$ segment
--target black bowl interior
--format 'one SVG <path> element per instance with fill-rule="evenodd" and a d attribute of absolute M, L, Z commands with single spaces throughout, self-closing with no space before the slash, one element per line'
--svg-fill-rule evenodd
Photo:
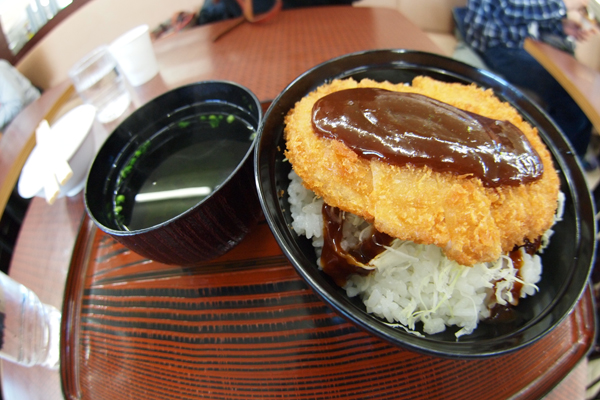
<path fill-rule="evenodd" d="M 225 136 L 229 139 L 236 139 L 239 129 L 226 133 L 222 130 L 199 129 L 193 127 L 198 115 L 222 112 L 225 106 L 228 113 L 234 115 L 251 126 L 254 131 L 258 129 L 262 114 L 257 98 L 245 88 L 234 83 L 223 81 L 203 81 L 174 89 L 152 100 L 127 117 L 109 136 L 98 153 L 91 167 L 86 185 L 85 200 L 88 213 L 103 230 L 118 235 L 131 235 L 137 231 L 126 231 L 122 229 L 115 214 L 115 198 L 118 189 L 134 195 L 161 158 L 162 154 L 172 152 L 193 145 L 212 145 Z M 223 187 L 254 152 L 254 141 L 248 138 L 241 153 L 235 157 L 241 157 L 237 166 L 219 186 Z M 145 143 L 151 143 L 140 157 L 140 166 L 130 175 L 123 179 L 122 171 Z M 197 204 L 190 205 L 190 209 L 164 222 L 138 231 L 155 228 L 183 215 L 207 199 L 211 194 Z M 205 173 L 210 174 L 206 171 L 197 171 L 197 174 Z M 221 126 L 227 126 L 228 122 L 223 122 Z"/>
<path fill-rule="evenodd" d="M 448 58 L 428 53 L 400 50 L 375 50 L 342 56 L 319 65 L 300 76 L 285 89 L 271 105 L 260 128 L 255 155 L 256 180 L 262 207 L 270 227 L 283 251 L 300 274 L 316 292 L 335 310 L 364 329 L 390 342 L 412 350 L 432 355 L 451 357 L 480 357 L 503 354 L 523 347 L 542 337 L 562 321 L 575 305 L 586 285 L 590 271 L 595 247 L 595 223 L 593 205 L 582 172 L 571 148 L 559 130 L 546 114 L 516 88 L 492 74 Z M 474 83 L 483 88 L 491 88 L 499 98 L 509 102 L 533 125 L 538 127 L 541 137 L 551 151 L 561 179 L 561 189 L 566 197 L 563 220 L 556 224 L 551 243 L 542 255 L 544 269 L 537 294 L 522 300 L 515 310 L 516 317 L 511 322 L 494 324 L 482 322 L 474 332 L 457 340 L 451 327 L 442 333 L 418 337 L 367 313 L 360 299 L 347 297 L 344 291 L 318 269 L 314 250 L 308 239 L 295 234 L 292 229 L 287 196 L 281 196 L 280 191 L 288 189 L 290 164 L 284 160 L 283 118 L 299 99 L 320 85 L 335 78 L 370 78 L 378 81 L 387 80 L 394 83 L 409 82 L 417 75 L 425 75 L 446 82 Z"/>

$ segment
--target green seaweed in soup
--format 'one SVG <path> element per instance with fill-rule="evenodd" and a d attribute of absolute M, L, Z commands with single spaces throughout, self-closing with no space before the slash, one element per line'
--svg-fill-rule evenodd
<path fill-rule="evenodd" d="M 115 222 L 121 230 L 137 230 L 151 227 L 169 220 L 192 208 L 208 196 L 225 181 L 240 163 L 248 152 L 255 135 L 255 130 L 244 118 L 226 108 L 217 112 L 197 113 L 192 110 L 183 117 L 171 123 L 137 148 L 124 165 L 119 173 L 113 199 Z"/>

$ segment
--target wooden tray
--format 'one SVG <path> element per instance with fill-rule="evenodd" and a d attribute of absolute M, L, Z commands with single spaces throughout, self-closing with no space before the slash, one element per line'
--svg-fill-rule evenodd
<path fill-rule="evenodd" d="M 66 398 L 91 399 L 141 398 L 146 399 L 250 399 L 254 398 L 317 399 L 400 399 L 476 399 L 537 398 L 549 392 L 587 353 L 594 339 L 594 308 L 589 287 L 567 319 L 548 335 L 525 349 L 503 356 L 485 359 L 467 360 L 436 358 L 415 353 L 391 345 L 359 329 L 336 314 L 311 291 L 282 254 L 266 223 L 262 221 L 238 247 L 219 259 L 194 268 L 164 265 L 147 260 L 128 250 L 101 231 L 86 216 L 77 242 L 67 283 L 63 322 L 62 365 L 61 376 Z"/>

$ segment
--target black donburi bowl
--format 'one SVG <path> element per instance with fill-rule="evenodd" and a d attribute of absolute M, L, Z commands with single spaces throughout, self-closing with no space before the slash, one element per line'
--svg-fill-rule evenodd
<path fill-rule="evenodd" d="M 497 76 L 451 59 L 423 52 L 399 50 L 375 50 L 345 55 L 321 64 L 306 72 L 290 84 L 275 100 L 267 111 L 260 130 L 255 155 L 255 172 L 260 201 L 267 221 L 282 250 L 299 273 L 321 298 L 344 317 L 383 339 L 408 349 L 431 355 L 450 357 L 482 357 L 503 354 L 523 347 L 541 338 L 559 324 L 573 308 L 585 288 L 591 268 L 595 246 L 595 223 L 593 205 L 581 170 L 572 149 L 553 122 L 521 92 Z M 515 311 L 522 317 L 516 322 L 498 324 L 481 322 L 472 334 L 456 339 L 452 327 L 438 334 L 419 337 L 399 329 L 368 313 L 360 299 L 350 297 L 327 276 L 318 269 L 314 250 L 309 240 L 296 234 L 291 228 L 291 217 L 285 193 L 289 182 L 290 163 L 284 160 L 285 143 L 283 137 L 284 117 L 297 101 L 320 85 L 336 78 L 369 78 L 379 81 L 387 80 L 394 83 L 409 82 L 417 75 L 424 75 L 446 82 L 474 83 L 483 88 L 491 88 L 499 98 L 510 103 L 533 125 L 537 127 L 543 140 L 552 154 L 561 179 L 561 189 L 566 197 L 563 220 L 555 225 L 550 245 L 542 254 L 543 272 L 538 294 L 521 300 Z"/>
<path fill-rule="evenodd" d="M 238 244 L 261 216 L 261 210 L 253 179 L 253 157 L 256 140 L 248 136 L 248 131 L 233 132 L 231 139 L 248 141 L 248 148 L 243 157 L 230 174 L 206 197 L 190 208 L 176 216 L 150 227 L 136 230 L 123 230 L 116 222 L 113 199 L 120 173 L 139 147 L 152 138 L 153 142 L 147 154 L 156 155 L 161 146 L 187 146 L 188 137 L 169 137 L 169 131 L 163 134 L 165 127 L 176 124 L 182 114 L 193 116 L 198 107 L 203 110 L 219 108 L 224 102 L 232 106 L 233 112 L 257 130 L 262 119 L 262 109 L 256 96 L 247 89 L 235 83 L 224 81 L 203 81 L 176 88 L 152 100 L 132 113 L 111 133 L 97 154 L 89 172 L 84 195 L 86 211 L 98 227 L 131 250 L 150 259 L 163 263 L 181 265 L 194 265 L 222 255 Z M 206 129 L 192 134 L 200 137 L 199 143 L 220 138 L 222 132 Z M 131 185 L 142 184 L 131 176 Z M 211 174 L 212 168 L 197 173 Z M 151 163 L 158 164 L 158 160 L 150 159 Z"/>

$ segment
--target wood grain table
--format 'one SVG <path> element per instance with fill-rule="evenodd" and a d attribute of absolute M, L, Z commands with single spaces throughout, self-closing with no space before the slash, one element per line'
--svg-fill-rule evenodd
<path fill-rule="evenodd" d="M 585 355 L 594 339 L 594 307 L 588 290 L 566 320 L 548 336 L 524 350 L 498 358 L 482 360 L 447 360 L 415 354 L 381 341 L 339 317 L 310 290 L 283 255 L 264 221 L 232 252 L 199 268 L 168 266 L 146 260 L 122 247 L 96 228 L 85 215 L 82 194 L 60 199 L 51 207 L 38 197 L 32 200 L 15 249 L 10 275 L 35 291 L 44 302 L 63 308 L 68 323 L 63 333 L 62 372 L 22 367 L 2 361 L 2 388 L 5 400 L 74 398 L 89 399 L 208 399 L 409 398 L 489 398 L 583 398 L 585 382 Z M 197 28 L 155 42 L 161 74 L 143 86 L 133 90 L 136 107 L 168 89 L 203 79 L 228 79 L 250 88 L 262 102 L 274 99 L 297 75 L 322 62 L 350 52 L 380 48 L 404 48 L 440 53 L 439 49 L 413 24 L 393 9 L 325 7 L 284 11 L 265 24 L 241 24 L 216 41 L 212 40 L 229 27 L 231 20 Z M 17 124 L 10 134 L 28 135 L 69 86 L 65 86 L 43 95 L 36 113 L 29 114 L 30 124 Z M 109 125 L 94 124 L 93 131 L 100 142 L 119 121 Z"/>

